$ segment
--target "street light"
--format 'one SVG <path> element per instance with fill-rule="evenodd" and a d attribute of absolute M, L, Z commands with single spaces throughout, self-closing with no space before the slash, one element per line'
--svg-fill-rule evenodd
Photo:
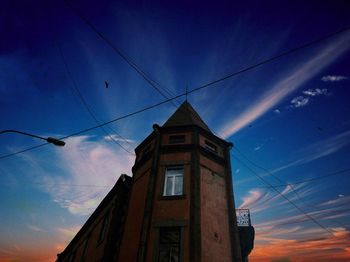
<path fill-rule="evenodd" d="M 45 138 L 40 136 L 35 135 L 20 131 L 14 130 L 2 130 L 4 131 L 0 131 L 0 134 L 9 133 L 17 133 L 28 136 L 36 138 L 47 141 L 47 142 L 52 144 L 56 146 L 64 146 L 65 144 L 65 142 L 56 138 L 50 137 Z"/>

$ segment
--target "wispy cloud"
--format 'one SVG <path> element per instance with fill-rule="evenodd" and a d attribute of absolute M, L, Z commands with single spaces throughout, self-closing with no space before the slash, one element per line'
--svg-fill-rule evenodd
<path fill-rule="evenodd" d="M 255 147 L 254 150 L 255 151 L 256 151 L 260 150 L 263 146 L 264 145 L 259 145 Z"/>
<path fill-rule="evenodd" d="M 316 261 L 312 259 L 321 257 L 325 261 L 329 261 L 330 257 L 341 259 L 350 258 L 350 254 L 348 246 L 348 240 L 350 236 L 350 232 L 344 227 L 335 226 L 331 227 L 327 226 L 332 234 L 315 224 L 310 226 L 310 218 L 293 208 L 279 195 L 273 195 L 269 192 L 265 192 L 259 189 L 253 189 L 243 198 L 243 202 L 240 208 L 250 208 L 252 215 L 254 228 L 256 233 L 255 238 L 255 246 L 250 256 L 251 260 L 258 261 L 266 261 L 288 257 L 293 261 L 297 261 L 301 257 L 304 259 L 299 261 Z M 327 225 L 334 224 L 338 224 L 334 219 L 348 217 L 350 213 L 348 208 L 335 207 L 330 201 L 321 209 L 308 211 L 308 215 L 316 219 L 321 223 Z M 277 207 L 279 215 L 266 219 L 266 214 L 263 215 L 263 222 L 254 224 L 254 220 L 258 220 L 262 210 L 276 210 Z M 315 193 L 315 191 L 310 191 L 307 186 L 302 188 L 297 188 L 302 197 Z M 282 193 L 288 196 L 295 203 L 296 199 L 290 187 L 285 187 Z M 266 248 L 269 250 L 267 253 Z"/>
<path fill-rule="evenodd" d="M 251 207 L 253 205 L 259 201 L 263 196 L 262 192 L 257 190 L 250 190 L 249 193 L 249 195 L 243 198 L 243 202 L 240 206 L 239 208 L 243 208 L 242 209 Z"/>
<path fill-rule="evenodd" d="M 338 195 L 338 198 L 332 199 L 320 204 L 319 206 L 335 206 L 350 205 L 350 196 Z"/>
<path fill-rule="evenodd" d="M 119 148 L 111 148 L 104 144 L 97 141 L 92 141 L 86 136 L 81 136 L 72 138 L 67 144 L 67 148 L 59 153 L 60 162 L 65 164 L 64 168 L 69 177 L 56 177 L 49 175 L 42 178 L 45 183 L 44 188 L 60 206 L 66 208 L 73 214 L 90 214 L 108 192 L 109 188 L 93 187 L 87 188 L 74 185 L 110 185 L 111 188 L 114 185 L 121 173 L 130 173 L 134 157 L 127 154 Z"/>
<path fill-rule="evenodd" d="M 38 232 L 42 232 L 45 231 L 41 228 L 35 225 L 27 225 L 28 228 L 33 231 Z"/>
<path fill-rule="evenodd" d="M 282 113 L 281 112 L 279 109 L 275 109 L 274 112 L 278 114 Z"/>
<path fill-rule="evenodd" d="M 350 130 L 344 132 L 331 137 L 324 140 L 319 141 L 311 145 L 300 150 L 298 154 L 302 156 L 301 158 L 294 160 L 271 171 L 273 173 L 275 173 L 290 167 L 299 165 L 307 163 L 329 155 L 334 153 L 338 151 L 349 144 L 350 144 Z"/>
<path fill-rule="evenodd" d="M 131 139 L 127 139 L 120 136 L 120 135 L 115 134 L 111 134 L 107 136 L 104 136 L 104 139 L 107 141 L 111 141 L 113 138 L 113 140 L 127 144 L 131 144 L 135 143 L 135 141 Z"/>
<path fill-rule="evenodd" d="M 335 75 L 328 75 L 324 76 L 320 79 L 324 82 L 337 82 L 345 80 L 349 79 L 348 78 L 347 76 Z"/>
<path fill-rule="evenodd" d="M 300 64 L 294 70 L 290 72 L 278 82 L 268 91 L 261 96 L 255 103 L 236 118 L 232 119 L 219 130 L 220 137 L 227 138 L 235 133 L 264 114 L 269 110 L 274 107 L 285 98 L 300 87 L 307 81 L 313 77 L 331 63 L 333 62 L 350 47 L 350 34 L 346 34 L 339 38 L 331 44 L 324 48 L 315 56 L 307 61 Z"/>
<path fill-rule="evenodd" d="M 318 88 L 314 88 L 316 89 L 311 89 L 305 90 L 302 92 L 304 95 L 313 96 L 326 95 L 328 94 L 328 90 L 325 88 L 322 89 Z"/>
<path fill-rule="evenodd" d="M 34 175 L 36 184 L 41 190 L 47 193 L 51 196 L 53 201 L 63 208 L 67 208 L 70 213 L 80 215 L 90 214 L 97 206 L 103 198 L 113 186 L 122 173 L 130 174 L 132 165 L 135 157 L 125 153 L 120 147 L 112 147 L 108 144 L 99 141 L 92 137 L 86 136 L 71 137 L 65 147 L 55 151 L 56 160 L 50 163 L 55 163 L 54 168 L 58 172 L 54 174 L 48 172 L 47 169 L 40 166 L 40 160 L 34 155 L 27 155 L 22 158 L 36 171 Z"/>
<path fill-rule="evenodd" d="M 320 230 L 315 230 L 314 234 L 307 234 L 312 236 L 302 241 L 281 237 L 279 238 L 266 236 L 261 239 L 258 234 L 256 240 L 257 244 L 256 244 L 249 259 L 256 261 L 294 261 L 298 262 L 305 261 L 349 261 L 350 257 L 350 250 L 348 246 L 349 243 L 350 233 L 346 228 L 334 228 L 335 234 L 328 234 L 324 236 L 320 236 Z M 304 229 L 300 229 L 299 232 L 303 232 Z"/>
<path fill-rule="evenodd" d="M 320 89 L 321 88 L 317 88 L 313 89 L 309 89 L 302 91 L 302 93 L 303 95 L 298 96 L 292 99 L 290 103 L 291 103 L 291 107 L 294 108 L 304 107 L 304 106 L 308 105 L 311 100 L 311 97 L 314 97 L 323 95 L 327 95 L 329 94 L 327 89 L 326 88 Z"/>
<path fill-rule="evenodd" d="M 309 98 L 303 96 L 299 96 L 294 98 L 291 100 L 291 107 L 297 108 L 305 106 L 309 103 Z"/>
<path fill-rule="evenodd" d="M 61 235 L 59 236 L 65 240 L 66 240 L 70 241 L 76 234 L 80 229 L 82 227 L 77 225 L 78 226 L 65 227 L 67 228 L 62 227 L 56 228 L 56 231 Z"/>

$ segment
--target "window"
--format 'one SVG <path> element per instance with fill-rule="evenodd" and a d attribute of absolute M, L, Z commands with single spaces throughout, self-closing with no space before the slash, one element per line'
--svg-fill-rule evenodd
<path fill-rule="evenodd" d="M 174 144 L 185 143 L 185 135 L 173 135 L 169 136 L 169 144 Z"/>
<path fill-rule="evenodd" d="M 217 153 L 217 146 L 210 142 L 206 140 L 205 141 L 205 148 L 215 153 Z"/>
<path fill-rule="evenodd" d="M 166 169 L 164 187 L 163 196 L 170 196 L 183 195 L 183 180 L 184 172 L 183 167 L 172 167 Z"/>
<path fill-rule="evenodd" d="M 167 227 L 163 228 L 160 228 L 159 235 L 159 243 L 158 262 L 179 262 L 180 260 L 180 247 L 181 231 L 179 227 Z"/>

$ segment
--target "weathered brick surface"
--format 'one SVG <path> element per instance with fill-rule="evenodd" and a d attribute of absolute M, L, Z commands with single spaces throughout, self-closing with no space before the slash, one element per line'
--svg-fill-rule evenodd
<path fill-rule="evenodd" d="M 119 261 L 136 261 L 139 244 L 141 228 L 144 214 L 145 202 L 146 195 L 147 191 L 147 187 L 149 179 L 149 172 L 139 177 L 137 181 L 133 185 L 128 211 L 127 219 L 126 221 L 124 235 L 121 245 L 119 257 Z"/>
<path fill-rule="evenodd" d="M 189 222 L 190 208 L 190 171 L 191 169 L 189 164 L 184 165 L 184 188 L 185 196 L 180 199 L 171 199 L 171 200 L 162 198 L 164 185 L 164 176 L 167 163 L 172 163 L 176 162 L 189 163 L 191 159 L 191 153 L 176 153 L 172 154 L 162 154 L 159 161 L 163 164 L 159 167 L 157 176 L 155 193 L 153 201 L 154 205 L 152 217 L 152 223 L 160 221 L 175 220 L 185 220 Z M 146 261 L 153 262 L 153 252 L 156 235 L 156 229 L 152 227 L 150 233 L 148 240 L 147 255 Z M 184 242 L 183 246 L 184 248 L 184 261 L 189 261 L 189 224 L 184 230 Z"/>
<path fill-rule="evenodd" d="M 200 172 L 200 179 L 201 183 L 200 187 L 201 199 L 201 225 L 202 261 L 205 262 L 210 262 L 214 261 L 221 262 L 232 261 L 231 254 L 229 227 L 225 179 L 207 168 L 201 167 Z M 217 172 L 222 168 L 216 166 L 208 160 L 204 159 L 206 166 L 212 167 Z"/>

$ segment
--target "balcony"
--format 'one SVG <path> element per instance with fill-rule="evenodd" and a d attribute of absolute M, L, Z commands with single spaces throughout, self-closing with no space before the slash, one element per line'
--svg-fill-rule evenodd
<path fill-rule="evenodd" d="M 255 231 L 253 226 L 251 224 L 250 214 L 249 209 L 236 209 L 236 216 L 239 235 L 241 250 L 242 260 L 244 261 L 248 261 L 247 259 L 254 246 Z"/>
<path fill-rule="evenodd" d="M 246 227 L 251 226 L 251 222 L 249 209 L 236 209 L 237 225 L 237 226 L 241 227 L 245 226 Z"/>

